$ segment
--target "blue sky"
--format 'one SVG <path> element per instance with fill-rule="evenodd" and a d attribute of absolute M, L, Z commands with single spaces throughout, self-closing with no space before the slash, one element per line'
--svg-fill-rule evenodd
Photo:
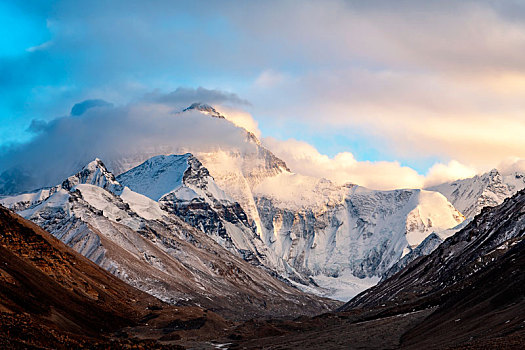
<path fill-rule="evenodd" d="M 102 99 L 117 105 L 124 105 L 154 92 L 167 93 L 181 87 L 192 89 L 203 88 L 233 93 L 249 103 L 226 102 L 229 106 L 248 112 L 257 121 L 263 137 L 305 141 L 330 158 L 349 151 L 357 161 L 387 161 L 410 167 L 422 175 L 428 174 L 437 163 L 446 166 L 456 162 L 473 171 L 480 171 L 497 165 L 501 160 L 525 158 L 523 135 L 525 131 L 525 63 L 522 56 L 525 48 L 525 6 L 519 1 L 445 1 L 440 3 L 413 1 L 390 2 L 329 0 L 260 2 L 170 1 L 3 1 L 0 5 L 0 145 L 27 142 L 34 134 L 28 129 L 34 119 L 48 121 L 68 114 L 73 104 L 88 99 Z"/>

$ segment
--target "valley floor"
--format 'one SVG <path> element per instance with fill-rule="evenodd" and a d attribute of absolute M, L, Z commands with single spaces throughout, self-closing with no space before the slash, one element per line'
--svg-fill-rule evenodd
<path fill-rule="evenodd" d="M 373 316 L 368 313 L 361 314 L 349 313 L 330 313 L 311 318 L 304 318 L 291 321 L 276 320 L 262 321 L 251 321 L 237 327 L 228 337 L 211 342 L 189 343 L 184 344 L 193 349 L 212 349 L 221 347 L 223 349 L 373 349 L 451 349 L 523 349 L 525 342 L 525 327 L 517 325 L 498 330 L 496 326 L 493 332 L 487 333 L 475 339 L 464 340 L 463 334 L 457 335 L 454 330 L 448 329 L 450 335 L 447 339 L 447 331 L 440 330 L 439 335 L 444 337 L 439 340 L 434 337 L 419 336 L 412 331 L 425 324 L 425 321 L 436 309 L 424 310 L 383 317 Z M 497 315 L 493 315 L 495 320 L 499 321 Z M 362 320 L 368 317 L 373 317 L 369 320 Z"/>

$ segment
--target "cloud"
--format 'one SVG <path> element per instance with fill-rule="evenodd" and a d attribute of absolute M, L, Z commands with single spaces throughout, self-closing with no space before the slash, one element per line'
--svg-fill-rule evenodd
<path fill-rule="evenodd" d="M 429 170 L 426 176 L 424 183 L 424 188 L 429 187 L 451 181 L 472 177 L 479 173 L 477 170 L 469 167 L 454 160 L 453 160 L 446 164 L 438 163 L 433 165 Z"/>
<path fill-rule="evenodd" d="M 27 130 L 33 133 L 37 133 L 41 131 L 45 130 L 48 125 L 47 121 L 35 119 L 33 120 L 32 120 L 30 125 Z"/>
<path fill-rule="evenodd" d="M 70 114 L 73 116 L 79 116 L 83 114 L 88 110 L 92 108 L 99 107 L 110 107 L 114 106 L 110 103 L 106 101 L 99 99 L 92 99 L 90 100 L 86 100 L 82 102 L 75 104 L 72 108 Z"/>
<path fill-rule="evenodd" d="M 250 105 L 248 101 L 240 98 L 239 96 L 234 93 L 213 89 L 208 89 L 201 87 L 195 88 L 179 87 L 172 92 L 165 94 L 166 93 L 156 92 L 147 94 L 144 98 L 145 100 L 175 106 L 182 108 L 186 107 L 194 103 L 203 103 L 213 105 L 222 104 L 245 105 L 243 106 Z"/>
<path fill-rule="evenodd" d="M 352 183 L 374 189 L 386 190 L 402 188 L 421 188 L 425 178 L 411 168 L 402 166 L 396 162 L 358 162 L 350 152 L 341 152 L 332 158 L 322 154 L 313 146 L 305 142 L 292 139 L 281 141 L 271 137 L 265 137 L 262 143 L 285 161 L 293 172 L 309 176 L 327 179 L 339 184 Z"/>
<path fill-rule="evenodd" d="M 228 107 L 228 106 L 215 105 L 214 108 L 225 117 L 234 124 L 238 126 L 243 128 L 252 133 L 257 137 L 260 138 L 262 134 L 258 127 L 258 122 L 254 119 L 252 115 L 247 112 L 237 108 Z"/>
<path fill-rule="evenodd" d="M 281 157 L 294 172 L 304 175 L 327 179 L 339 184 L 352 183 L 373 189 L 388 190 L 403 188 L 424 188 L 450 181 L 467 178 L 479 174 L 480 170 L 464 165 L 454 159 L 446 164 L 440 163 L 435 163 L 424 176 L 409 167 L 402 166 L 397 162 L 380 161 L 376 162 L 364 161 L 357 161 L 351 152 L 341 152 L 332 157 L 322 154 L 313 146 L 305 142 L 292 139 L 283 141 L 270 137 L 265 137 L 264 142 L 277 156 Z M 506 172 L 525 170 L 525 164 L 522 160 L 510 159 L 506 165 L 502 164 L 501 169 Z"/>
<path fill-rule="evenodd" d="M 141 100 L 145 93 L 157 88 L 162 92 L 150 95 L 148 103 L 169 104 L 174 110 L 199 101 L 215 105 L 246 106 L 246 99 L 252 103 L 250 111 L 273 136 L 281 135 L 301 139 L 304 133 L 355 134 L 386 159 L 438 159 L 445 163 L 454 160 L 477 169 L 488 169 L 507 157 L 525 158 L 524 134 L 525 86 L 525 3 L 518 1 L 399 1 L 317 1 L 247 2 L 241 6 L 236 2 L 188 2 L 156 1 L 154 5 L 136 0 L 73 2 L 60 0 L 53 2 L 10 2 L 24 20 L 15 20 L 17 26 L 28 22 L 38 36 L 21 46 L 20 52 L 0 60 L 0 120 L 0 140 L 5 143 L 28 138 L 41 126 L 28 127 L 32 120 L 50 121 L 54 116 L 68 114 L 71 104 L 96 95 L 120 105 Z M 181 85 L 215 87 L 211 90 L 182 88 L 167 96 L 161 91 L 170 91 Z M 281 131 L 283 125 L 295 126 Z"/>
<path fill-rule="evenodd" d="M 289 77 L 286 74 L 269 69 L 263 71 L 256 79 L 254 83 L 257 87 L 264 88 L 271 88 L 286 81 Z"/>
<path fill-rule="evenodd" d="M 511 175 L 517 173 L 525 174 L 525 159 L 521 159 L 516 157 L 510 157 L 508 158 L 503 160 L 497 167 L 498 170 L 504 175 Z"/>
<path fill-rule="evenodd" d="M 12 191 L 23 191 L 57 184 L 96 157 L 101 158 L 112 169 L 120 169 L 127 164 L 138 161 L 137 154 L 144 159 L 157 154 L 221 151 L 248 152 L 254 151 L 253 145 L 245 142 L 246 138 L 243 128 L 260 136 L 257 122 L 250 114 L 239 109 L 220 105 L 215 106 L 227 119 L 213 118 L 195 111 L 175 113 L 172 103 L 164 104 L 143 99 L 123 106 L 114 106 L 102 100 L 89 101 L 76 104 L 78 112 L 73 116 L 65 116 L 49 121 L 34 120 L 30 130 L 37 135 L 29 142 L 0 148 L 0 173 L 13 187 Z M 272 137 L 264 137 L 263 144 L 286 162 L 293 172 L 302 175 L 328 179 L 338 184 L 353 183 L 373 189 L 388 190 L 402 188 L 423 188 L 444 182 L 469 177 L 479 173 L 480 169 L 452 160 L 446 164 L 436 163 L 429 170 L 426 175 L 422 175 L 412 168 L 401 165 L 397 162 L 377 161 L 358 161 L 351 152 L 341 152 L 332 157 L 320 153 L 313 145 L 293 139 L 283 141 Z M 500 164 L 500 169 L 506 174 L 525 170 L 525 162 L 519 158 L 509 158 Z"/>
<path fill-rule="evenodd" d="M 510 156 L 525 158 L 525 120 L 522 112 L 525 108 L 525 76 L 514 75 L 514 79 L 496 74 L 479 77 L 463 77 L 447 78 L 429 73 L 359 69 L 352 69 L 336 72 L 314 73 L 289 80 L 273 89 L 276 98 L 253 101 L 257 105 L 264 105 L 264 115 L 276 117 L 271 124 L 277 129 L 285 116 L 289 125 L 304 125 L 306 130 L 323 130 L 324 134 L 337 130 L 338 134 L 361 135 L 363 142 L 379 147 L 384 157 L 410 159 L 437 158 L 447 161 L 454 159 L 462 163 L 485 169 L 493 167 L 503 159 Z M 512 84 L 513 89 L 504 89 L 500 84 Z"/>
<path fill-rule="evenodd" d="M 23 174 L 25 178 L 23 182 L 18 183 L 14 191 L 23 191 L 57 184 L 96 157 L 101 158 L 111 169 L 118 168 L 138 155 L 147 155 L 193 152 L 207 152 L 217 150 L 244 152 L 253 151 L 253 145 L 245 142 L 245 131 L 226 120 L 207 116 L 196 111 L 190 111 L 182 113 L 174 113 L 171 106 L 141 102 L 121 106 L 87 109 L 81 115 L 73 117 L 69 116 L 57 118 L 46 124 L 34 122 L 40 132 L 30 141 L 22 144 L 6 146 L 0 149 L 0 174 L 4 172 Z"/>

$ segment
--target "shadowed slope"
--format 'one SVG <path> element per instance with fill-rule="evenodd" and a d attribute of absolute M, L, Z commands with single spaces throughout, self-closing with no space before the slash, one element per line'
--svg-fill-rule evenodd
<path fill-rule="evenodd" d="M 227 324 L 217 316 L 197 308 L 176 308 L 168 306 L 157 299 L 126 284 L 71 249 L 34 224 L 0 206 L 0 347 L 7 348 L 43 347 L 60 348 L 69 348 L 96 344 L 100 342 L 110 344 L 109 334 L 122 328 L 139 326 L 149 319 L 159 319 L 150 325 L 149 333 L 156 333 L 150 328 L 157 327 L 161 335 L 166 335 L 177 329 L 169 329 L 169 324 L 177 320 L 182 324 L 192 319 L 199 319 L 201 324 L 197 328 L 210 329 L 209 323 L 220 324 L 221 329 Z M 158 346 L 153 341 L 123 340 L 112 340 L 111 345 L 141 343 L 149 348 Z M 128 328 L 131 335 L 138 332 L 132 328 Z"/>

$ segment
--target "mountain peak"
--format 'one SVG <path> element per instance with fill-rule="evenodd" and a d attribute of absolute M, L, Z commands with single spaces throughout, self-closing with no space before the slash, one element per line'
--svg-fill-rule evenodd
<path fill-rule="evenodd" d="M 115 177 L 106 167 L 100 158 L 96 158 L 84 166 L 80 172 L 67 178 L 62 184 L 62 188 L 69 190 L 78 184 L 93 184 L 113 192 L 121 190 L 122 187 Z"/>
<path fill-rule="evenodd" d="M 204 103 L 197 102 L 193 103 L 188 107 L 182 110 L 184 112 L 192 110 L 196 110 L 218 118 L 225 119 L 225 117 L 219 113 L 216 109 L 209 105 Z"/>
<path fill-rule="evenodd" d="M 493 178 L 492 177 L 500 175 L 500 171 L 499 173 L 498 169 L 494 168 L 492 169 L 487 173 L 489 177 Z"/>
<path fill-rule="evenodd" d="M 193 156 L 189 153 L 181 155 L 160 155 L 152 157 L 136 167 L 118 176 L 118 181 L 132 190 L 156 201 L 160 199 L 164 194 L 168 193 L 182 185 L 184 173 L 189 167 L 188 161 Z"/>

